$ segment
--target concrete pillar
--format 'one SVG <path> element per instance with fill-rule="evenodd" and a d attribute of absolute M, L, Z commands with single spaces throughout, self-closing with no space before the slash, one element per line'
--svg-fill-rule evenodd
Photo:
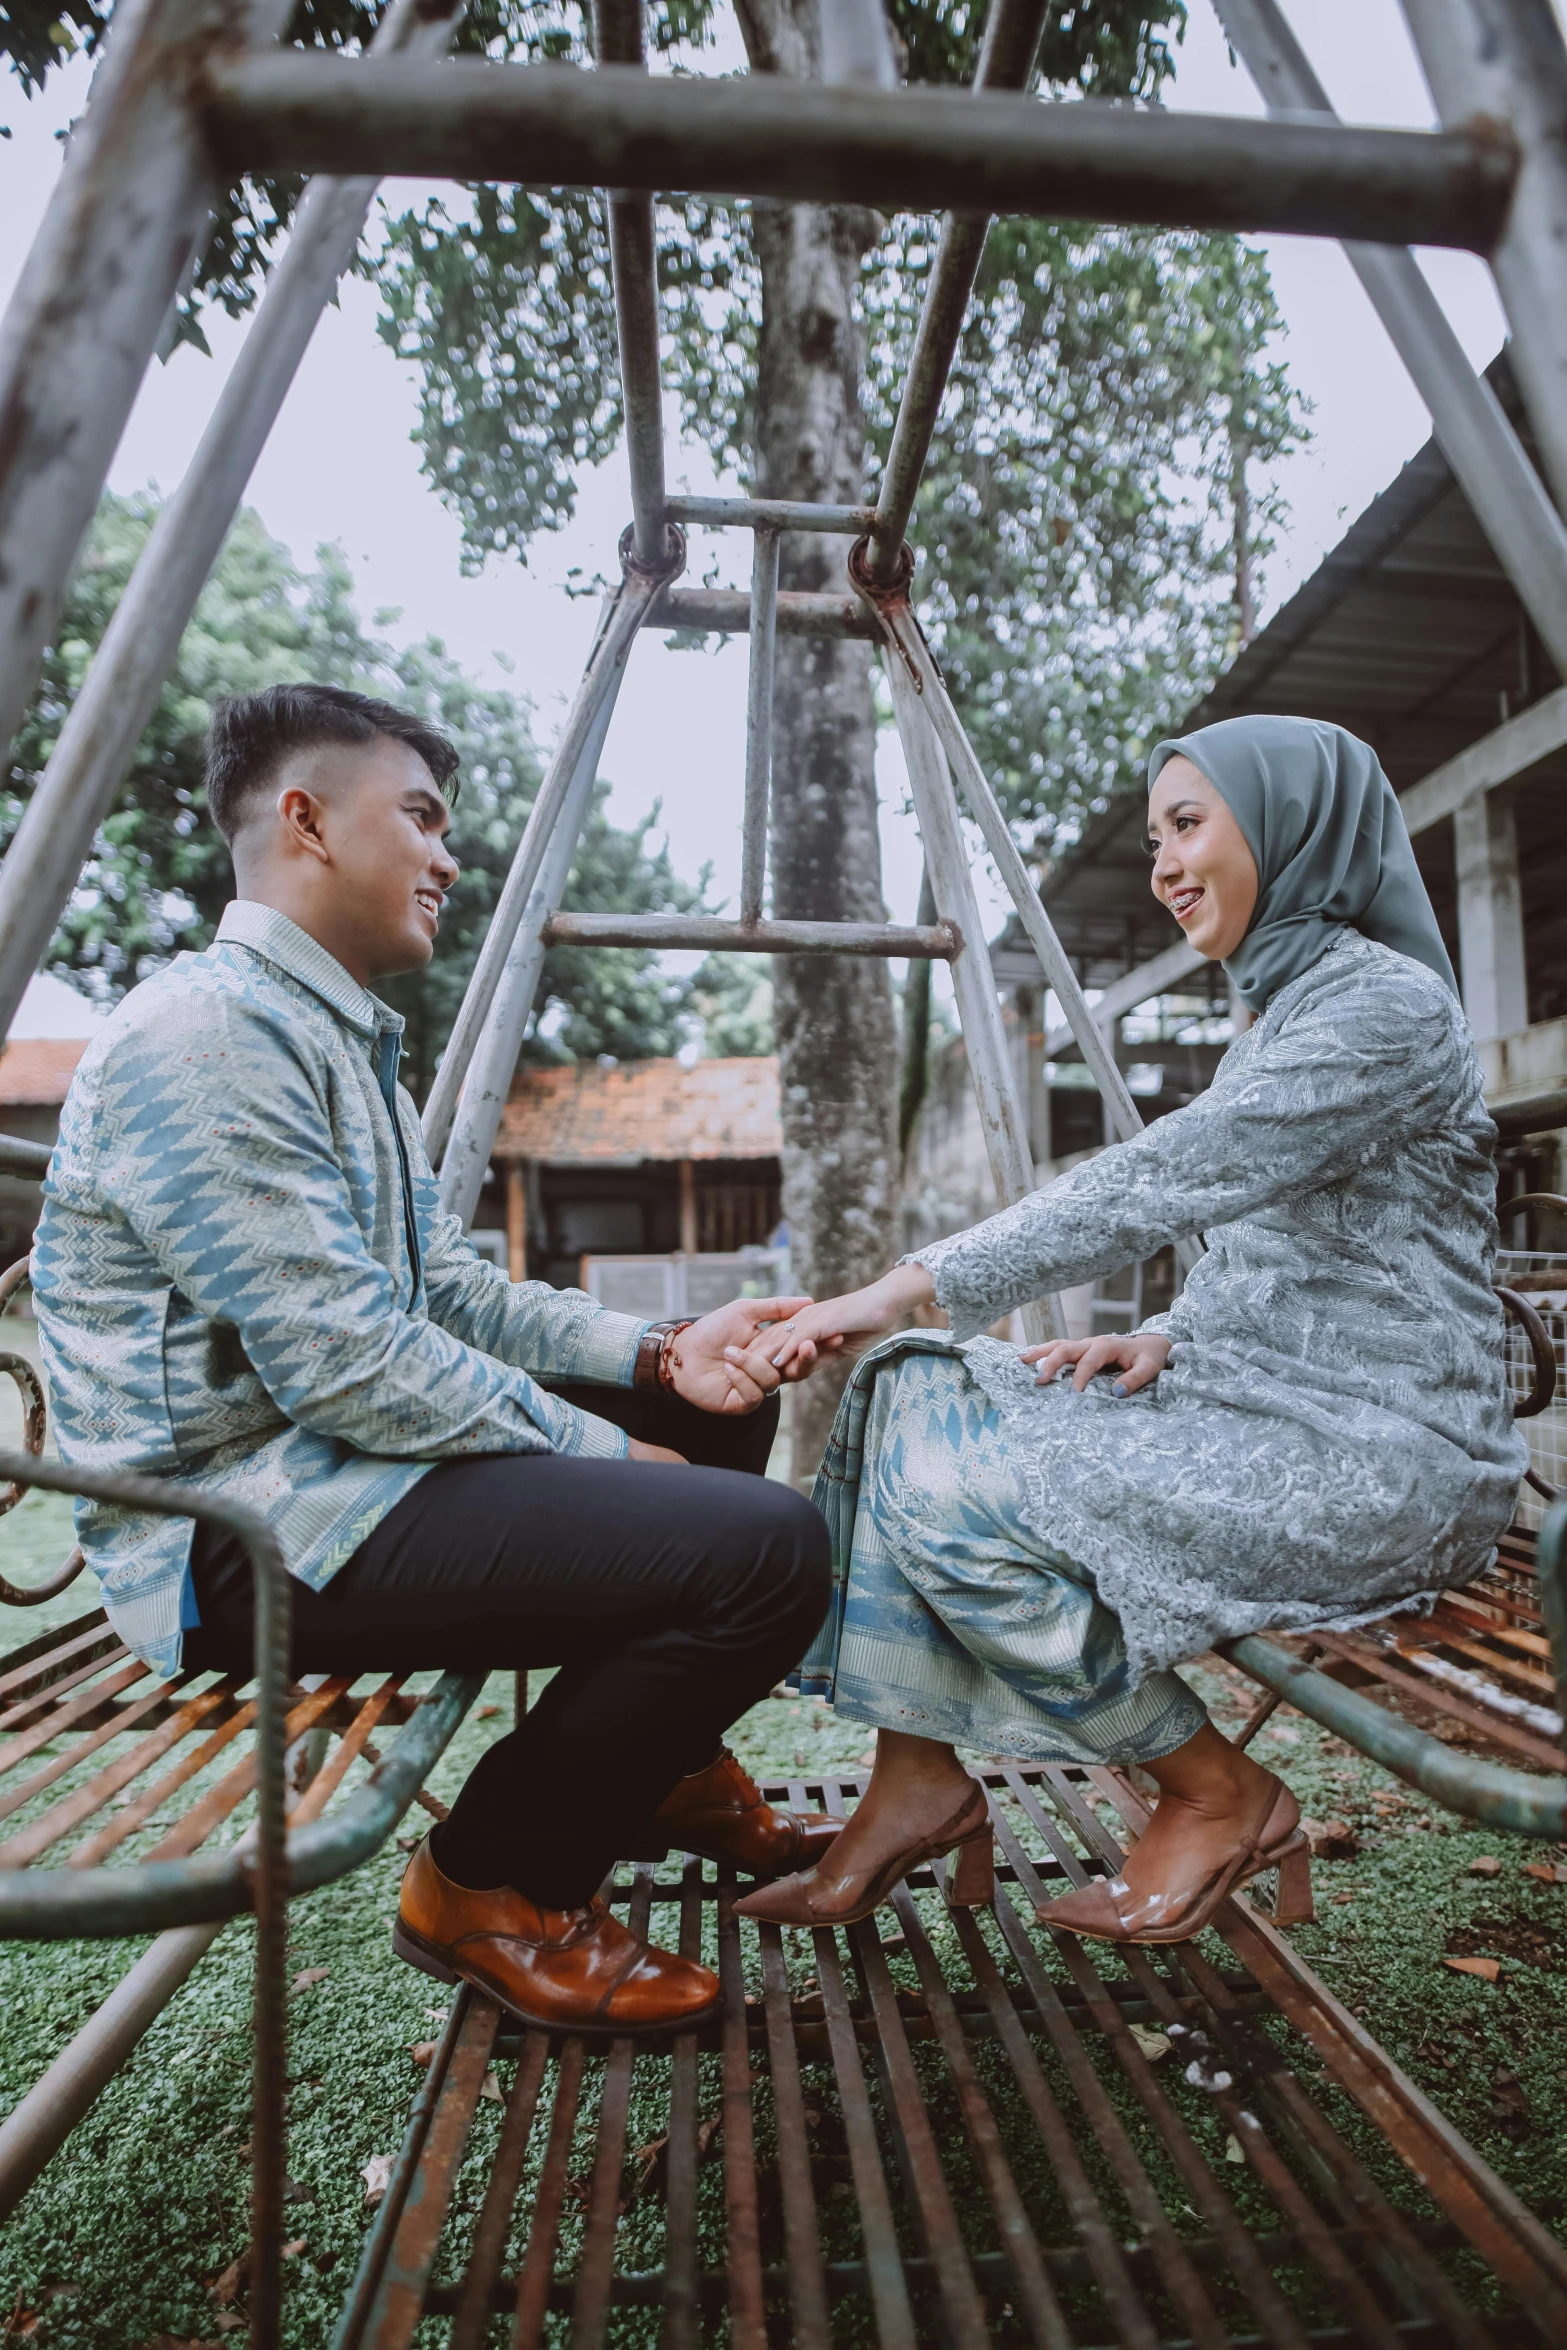
<path fill-rule="evenodd" d="M 1528 1025 L 1522 906 L 1514 809 L 1510 794 L 1496 790 L 1473 797 L 1456 810 L 1454 819 L 1461 985 L 1464 1005 L 1477 1040 L 1487 1040 L 1510 1034 Z"/>

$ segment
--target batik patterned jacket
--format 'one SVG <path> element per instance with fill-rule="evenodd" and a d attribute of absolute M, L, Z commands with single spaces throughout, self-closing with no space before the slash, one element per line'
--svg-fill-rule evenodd
<path fill-rule="evenodd" d="M 242 900 L 227 908 L 212 948 L 177 960 L 130 994 L 82 1058 L 65 1104 L 34 1255 L 34 1296 L 61 1454 L 68 1467 L 176 1477 L 250 1505 L 272 1525 L 292 1573 L 319 1589 L 432 1464 L 450 1456 L 538 1451 L 617 1457 L 628 1448 L 622 1431 L 550 1394 L 539 1379 L 630 1383 L 643 1322 L 606 1311 L 582 1293 L 508 1281 L 440 1210 L 415 1108 L 396 1080 L 402 1022 L 288 918 Z M 117 1630 L 157 1671 L 174 1670 L 186 1621 L 191 1523 L 79 1502 L 78 1533 Z"/>

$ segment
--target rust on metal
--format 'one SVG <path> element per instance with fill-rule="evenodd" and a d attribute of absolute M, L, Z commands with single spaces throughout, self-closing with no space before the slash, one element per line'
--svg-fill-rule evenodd
<path fill-rule="evenodd" d="M 397 2350 L 423 2321 L 453 2316 L 452 2350 L 477 2350 L 491 2317 L 512 2312 L 511 2343 L 602 2344 L 617 2308 L 658 2310 L 661 2343 L 828 2344 L 840 2302 L 885 2350 L 1018 2339 L 1051 2350 L 1114 2344 L 1133 2350 L 1359 2343 L 1381 2350 L 1427 2341 L 1473 2350 L 1567 2338 L 1567 2255 L 1246 1898 L 1231 1900 L 1216 1924 L 1226 1961 L 1207 1943 L 1107 1954 L 1038 1923 L 1035 1904 L 1122 1861 L 1104 1806 L 1136 1832 L 1147 1814 L 1119 1773 L 1031 1765 L 983 1770 L 1001 1850 L 992 1900 L 981 1910 L 948 1911 L 939 1866 L 919 1869 L 874 1918 L 846 1932 L 790 1933 L 735 1917 L 733 1873 L 699 1862 L 622 1872 L 608 1896 L 657 1939 L 717 1964 L 725 1994 L 718 2019 L 674 2041 L 617 2042 L 605 2056 L 497 2021 L 490 2053 L 516 2070 L 478 2228 L 428 2240 L 471 2148 L 469 2091 L 453 2066 L 433 2101 L 422 2094 L 396 2208 L 382 2209 L 367 2241 L 366 2268 L 419 2240 L 430 2252 L 396 2331 L 371 2331 L 347 2312 L 333 2350 Z M 661 2133 L 662 2262 L 648 2266 L 648 2195 L 625 2190 L 632 2090 Z M 844 1811 L 865 1783 L 845 1776 L 768 1787 L 769 1799 Z M 1343 2093 L 1380 2134 L 1402 2167 L 1374 2178 L 1342 2127 Z M 545 2141 L 530 2208 L 519 2188 L 545 2112 Z M 516 2274 L 502 2270 L 509 2229 L 526 2229 Z M 564 2226 L 571 2193 L 587 2206 L 581 2229 Z M 572 2178 L 590 2141 L 591 2179 Z"/>

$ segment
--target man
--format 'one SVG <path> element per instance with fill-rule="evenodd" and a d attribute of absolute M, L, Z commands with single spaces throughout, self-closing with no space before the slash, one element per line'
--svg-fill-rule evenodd
<path fill-rule="evenodd" d="M 172 1475 L 249 1504 L 272 1524 L 291 1571 L 296 1672 L 561 1667 L 526 1720 L 489 1749 L 408 1869 L 394 1942 L 401 1955 L 445 1980 L 468 1977 L 528 2023 L 591 2033 L 688 2025 L 717 2002 L 711 1973 L 633 1937 L 594 1896 L 615 1858 L 678 1844 L 768 1875 L 810 1864 L 835 1824 L 772 1812 L 718 1739 L 800 1654 L 823 1616 L 830 1577 L 823 1521 L 788 1487 L 762 1479 L 778 1405 L 758 1328 L 807 1300 L 745 1301 L 672 1332 L 606 1311 L 581 1293 L 507 1281 L 440 1211 L 414 1108 L 396 1082 L 401 1021 L 369 991 L 376 980 L 427 963 L 457 866 L 445 842 L 458 757 L 444 737 L 403 711 L 340 689 L 289 684 L 227 702 L 215 712 L 208 743 L 207 806 L 233 852 L 237 891 L 214 942 L 134 989 L 83 1058 L 66 1103 L 34 1256 L 34 1293 L 62 1455 L 72 1467 Z M 78 1529 L 115 1626 L 157 1671 L 252 1669 L 251 1570 L 237 1542 L 187 1523 L 81 1503 Z"/>

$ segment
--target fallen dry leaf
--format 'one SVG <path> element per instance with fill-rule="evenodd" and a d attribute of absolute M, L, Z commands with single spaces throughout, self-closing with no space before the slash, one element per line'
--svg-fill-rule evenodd
<path fill-rule="evenodd" d="M 287 2243 L 282 2246 L 281 2256 L 284 2260 L 295 2259 L 304 2253 L 307 2248 L 307 2239 L 297 2239 Z"/>
<path fill-rule="evenodd" d="M 1523 1863 L 1523 1872 L 1543 1883 L 1567 1884 L 1567 1864 L 1534 1861 Z"/>
<path fill-rule="evenodd" d="M 425 2040 L 410 2045 L 410 2056 L 416 2066 L 427 2067 L 432 2061 L 438 2045 L 435 2041 Z"/>
<path fill-rule="evenodd" d="M 394 2158 L 390 2155 L 372 2155 L 362 2168 L 361 2175 L 364 2181 L 366 2202 L 376 2202 L 383 2198 L 389 2187 Z"/>
<path fill-rule="evenodd" d="M 1144 2057 L 1151 2063 L 1156 2063 L 1169 2054 L 1172 2047 L 1172 2041 L 1167 2033 L 1151 2026 L 1133 2022 L 1128 2027 L 1130 2034 Z"/>
<path fill-rule="evenodd" d="M 1326 1859 L 1349 1859 L 1357 1856 L 1360 1849 L 1359 1840 L 1353 1827 L 1347 1820 L 1337 1817 L 1320 1820 L 1304 1815 L 1299 1824 L 1306 1837 L 1311 1857 Z"/>
<path fill-rule="evenodd" d="M 232 2305 L 241 2299 L 249 2277 L 251 2262 L 251 2247 L 247 2245 L 228 2266 L 208 2281 L 208 2293 L 217 2305 Z"/>
<path fill-rule="evenodd" d="M 410 1854 L 414 1851 L 423 1840 L 422 1833 L 403 1836 L 399 1836 L 396 1840 L 398 1850 Z"/>
<path fill-rule="evenodd" d="M 305 1969 L 295 1978 L 291 1986 L 291 1995 L 306 1990 L 327 1979 L 330 1974 L 330 1968 L 324 1965 Z"/>
<path fill-rule="evenodd" d="M 485 2074 L 480 2093 L 481 2098 L 500 2104 L 504 2103 L 504 2096 L 496 2073 L 491 2067 Z"/>
<path fill-rule="evenodd" d="M 1242 2146 L 1238 2138 L 1233 2132 L 1227 2136 L 1224 2152 L 1224 2159 L 1230 2163 L 1240 2165 L 1244 2164 L 1246 2157 Z"/>
<path fill-rule="evenodd" d="M 1440 1963 L 1453 1971 L 1475 1976 L 1494 1983 L 1502 1973 L 1501 1963 L 1494 1958 L 1445 1956 Z"/>
<path fill-rule="evenodd" d="M 492 1718 L 500 1713 L 501 1709 L 499 1703 L 490 1702 L 479 1705 L 475 1710 L 475 1719 L 481 1719 Z"/>
<path fill-rule="evenodd" d="M 1499 1858 L 1492 1855 L 1483 1855 L 1477 1857 L 1468 1864 L 1467 1873 L 1484 1878 L 1494 1878 L 1501 1873 L 1503 1865 Z"/>

